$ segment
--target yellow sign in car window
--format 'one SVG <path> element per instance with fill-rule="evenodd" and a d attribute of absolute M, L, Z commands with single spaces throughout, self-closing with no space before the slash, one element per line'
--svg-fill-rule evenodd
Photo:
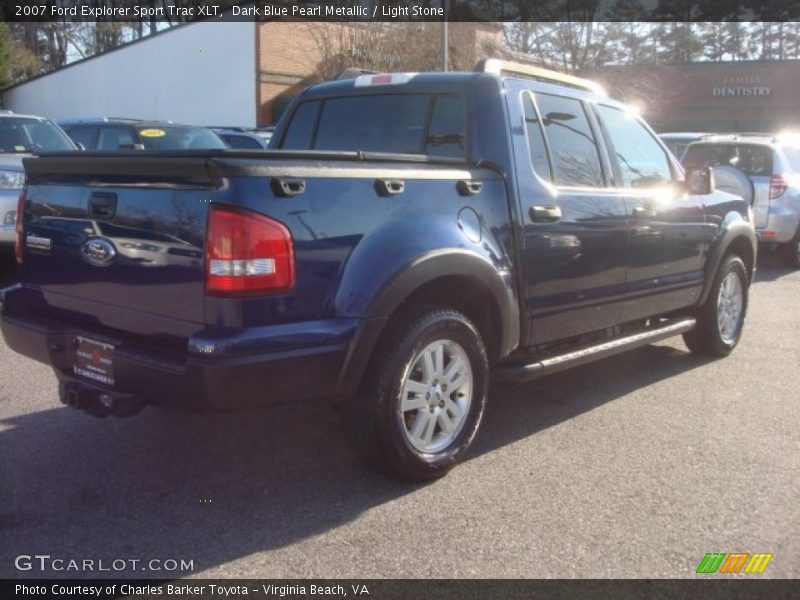
<path fill-rule="evenodd" d="M 140 136 L 145 137 L 164 137 L 167 133 L 161 129 L 150 128 L 148 129 L 144 129 L 139 131 Z"/>

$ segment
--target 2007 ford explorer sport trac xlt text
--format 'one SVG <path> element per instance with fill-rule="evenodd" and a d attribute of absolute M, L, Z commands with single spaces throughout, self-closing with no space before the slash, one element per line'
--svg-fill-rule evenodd
<path fill-rule="evenodd" d="M 463 459 L 482 422 L 490 379 L 520 382 L 681 333 L 692 352 L 727 355 L 740 340 L 757 250 L 750 208 L 741 198 L 715 190 L 708 168 L 684 171 L 642 119 L 587 80 L 489 59 L 471 73 L 363 75 L 307 88 L 290 106 L 266 151 L 227 150 L 43 154 L 26 160 L 27 186 L 18 208 L 17 254 L 22 281 L 2 296 L 2 333 L 10 348 L 55 368 L 62 402 L 96 415 L 130 416 L 147 404 L 231 408 L 326 397 L 339 407 L 352 444 L 367 462 L 395 475 L 420 481 L 441 476 Z"/>

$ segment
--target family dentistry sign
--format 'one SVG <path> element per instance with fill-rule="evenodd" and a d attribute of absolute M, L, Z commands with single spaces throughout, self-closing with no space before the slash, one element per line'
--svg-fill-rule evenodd
<path fill-rule="evenodd" d="M 712 93 L 714 97 L 729 97 L 752 96 L 770 96 L 772 91 L 771 87 L 762 84 L 761 77 L 755 76 L 727 76 L 723 78 L 722 85 L 712 89 Z"/>

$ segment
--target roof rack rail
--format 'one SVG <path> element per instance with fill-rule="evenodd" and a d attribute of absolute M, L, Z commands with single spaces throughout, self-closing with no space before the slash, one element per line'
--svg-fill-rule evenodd
<path fill-rule="evenodd" d="M 104 117 L 107 121 L 111 121 L 112 120 L 117 121 L 138 122 L 142 122 L 146 120 L 144 119 L 139 118 L 123 117 L 118 117 L 110 116 L 108 117 Z"/>
<path fill-rule="evenodd" d="M 493 58 L 479 60 L 474 71 L 496 74 L 506 73 L 525 76 L 546 81 L 556 82 L 582 89 L 601 95 L 606 96 L 607 94 L 603 87 L 594 81 L 536 66 Z"/>
<path fill-rule="evenodd" d="M 339 80 L 354 79 L 361 75 L 378 74 L 378 71 L 377 71 L 355 67 L 347 67 L 339 72 L 330 79 L 334 81 Z"/>

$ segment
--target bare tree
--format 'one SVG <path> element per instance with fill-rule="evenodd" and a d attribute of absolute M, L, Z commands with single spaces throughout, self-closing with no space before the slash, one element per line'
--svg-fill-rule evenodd
<path fill-rule="evenodd" d="M 440 69 L 441 31 L 442 23 L 424 22 L 406 22 L 332 23 L 305 23 L 305 30 L 312 40 L 319 57 L 314 76 L 319 80 L 330 79 L 346 68 L 352 67 L 383 72 L 398 71 L 434 71 Z M 470 23 L 451 23 L 449 43 L 450 67 L 457 70 L 470 70 L 476 59 L 476 47 L 474 29 Z"/>

